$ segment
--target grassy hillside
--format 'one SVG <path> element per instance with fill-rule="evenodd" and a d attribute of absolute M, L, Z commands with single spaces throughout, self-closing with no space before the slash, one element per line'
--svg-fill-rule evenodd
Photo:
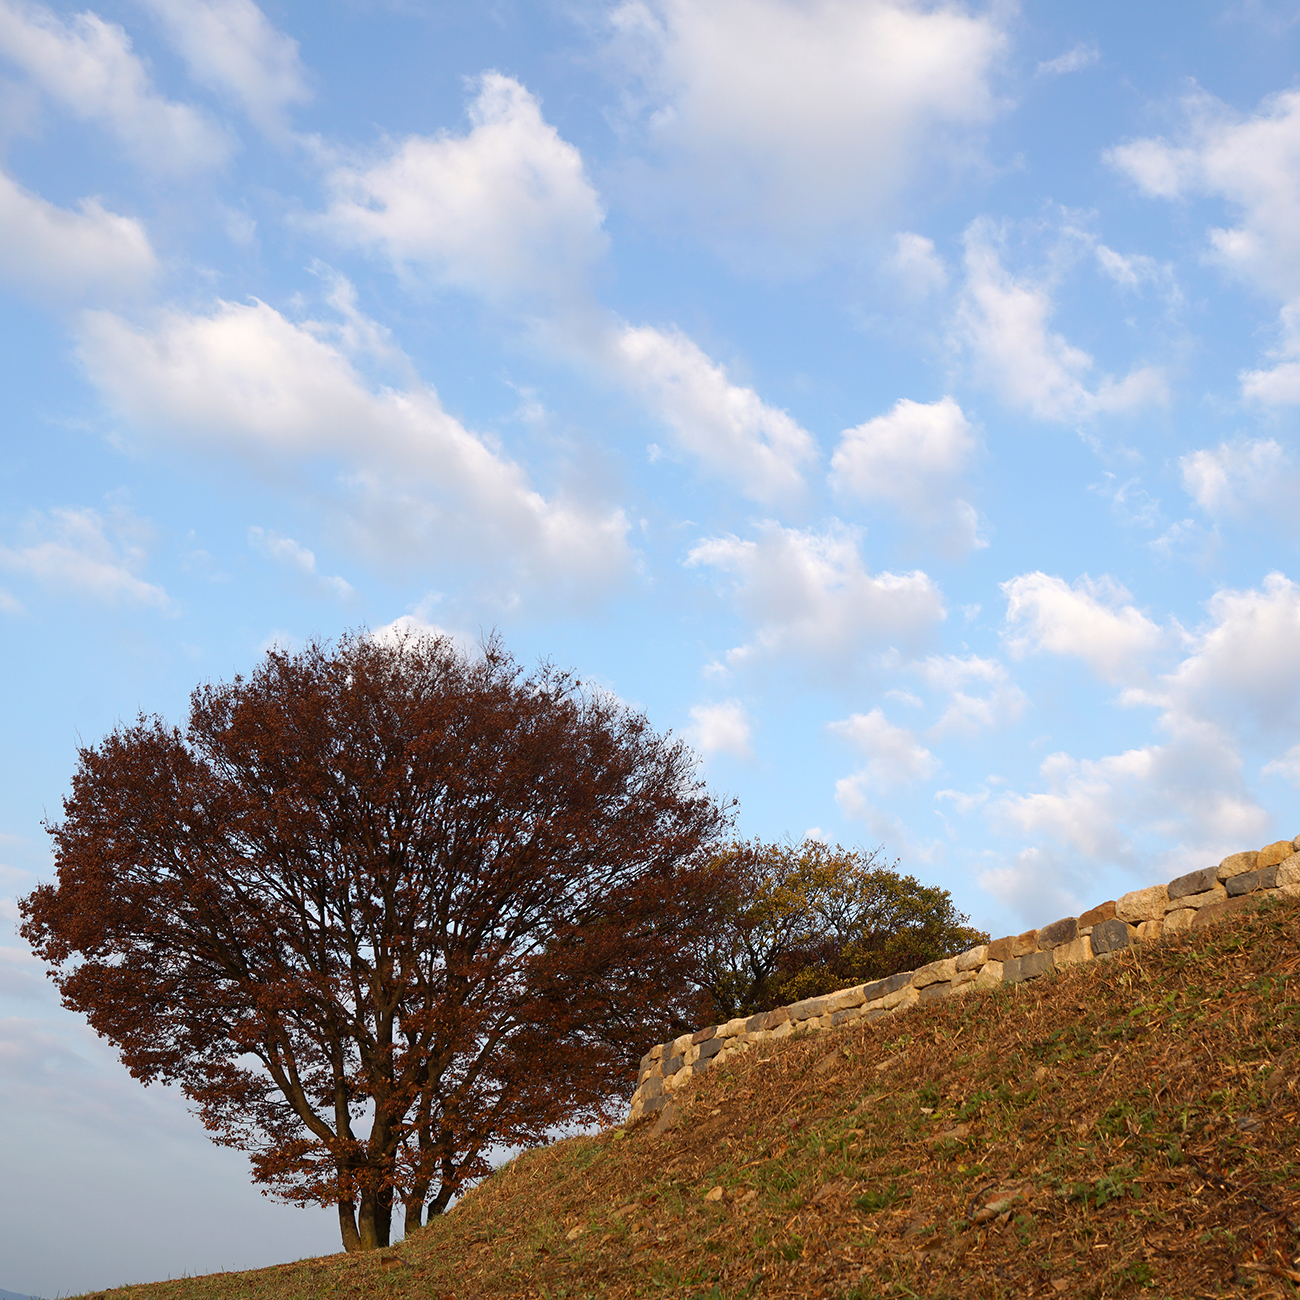
<path fill-rule="evenodd" d="M 675 1125 L 566 1141 L 517 1159 L 468 1196 L 452 1213 L 389 1252 L 315 1259 L 260 1270 L 103 1292 L 139 1300 L 284 1300 L 313 1297 L 829 1296 L 871 1298 L 1300 1296 L 1300 901 L 1292 899 L 1115 959 L 1087 963 L 1031 983 L 943 1001 L 868 1025 L 776 1043 L 705 1076 L 686 1093 Z"/>

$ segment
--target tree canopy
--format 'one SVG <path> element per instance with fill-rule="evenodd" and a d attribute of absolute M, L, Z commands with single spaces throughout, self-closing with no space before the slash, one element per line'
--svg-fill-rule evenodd
<path fill-rule="evenodd" d="M 917 879 L 878 862 L 882 849 L 865 852 L 809 839 L 800 844 L 737 840 L 715 858 L 711 868 L 725 884 L 714 894 L 728 909 L 706 947 L 697 978 L 712 1000 L 713 1019 L 720 1021 L 792 1003 L 802 998 L 907 971 L 988 940 L 988 935 L 969 927 L 945 889 L 921 884 Z"/>
<path fill-rule="evenodd" d="M 179 1084 L 217 1142 L 249 1152 L 255 1180 L 290 1202 L 336 1204 L 347 1250 L 387 1244 L 394 1201 L 403 1202 L 408 1230 L 486 1171 L 489 1146 L 538 1144 L 557 1122 L 603 1119 L 640 1050 L 697 1016 L 691 977 L 699 950 L 712 950 L 731 876 L 715 864 L 730 813 L 700 785 L 689 749 L 652 731 L 644 717 L 550 667 L 527 674 L 493 641 L 471 656 L 444 639 L 410 636 L 385 644 L 360 633 L 293 653 L 273 648 L 251 675 L 195 690 L 184 730 L 145 715 L 81 751 L 61 822 L 51 824 L 58 877 L 22 900 L 23 934 L 50 967 L 65 1002 L 114 1044 L 137 1079 Z"/>

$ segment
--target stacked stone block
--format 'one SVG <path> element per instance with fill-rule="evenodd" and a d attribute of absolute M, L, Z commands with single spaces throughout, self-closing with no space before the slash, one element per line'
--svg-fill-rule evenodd
<path fill-rule="evenodd" d="M 804 1032 L 833 1029 L 860 1020 L 872 1021 L 909 1007 L 1000 985 L 1034 980 L 1056 968 L 1112 956 L 1138 943 L 1205 926 L 1263 897 L 1300 896 L 1300 838 L 1277 842 L 1257 851 L 1241 852 L 1157 886 L 1134 891 L 1073 917 L 1012 937 L 1007 937 L 908 972 L 812 998 L 768 1012 L 707 1027 L 654 1047 L 642 1058 L 627 1122 L 629 1126 L 663 1108 L 675 1092 L 716 1063 L 752 1050 L 756 1044 Z"/>

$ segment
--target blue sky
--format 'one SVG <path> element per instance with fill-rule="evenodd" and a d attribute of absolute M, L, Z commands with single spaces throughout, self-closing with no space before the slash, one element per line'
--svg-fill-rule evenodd
<path fill-rule="evenodd" d="M 0 446 L 0 567 L 5 773 L 0 788 L 0 1049 L 4 1287 L 50 1294 L 335 1250 L 333 1216 L 270 1206 L 168 1091 L 139 1089 L 57 1000 L 14 931 L 16 900 L 52 871 L 41 818 L 56 815 L 81 744 L 142 710 L 179 719 L 194 684 L 248 669 L 268 645 L 404 621 L 472 641 L 495 627 L 518 657 L 569 665 L 692 742 L 715 789 L 739 798 L 741 833 L 879 844 L 995 933 L 1017 930 L 1300 830 L 1300 454 L 1294 430 L 1300 386 L 1300 19 L 1283 3 L 932 4 L 897 0 L 575 0 L 482 3 L 109 0 L 95 7 L 0 0 L 0 365 L 6 398 Z"/>

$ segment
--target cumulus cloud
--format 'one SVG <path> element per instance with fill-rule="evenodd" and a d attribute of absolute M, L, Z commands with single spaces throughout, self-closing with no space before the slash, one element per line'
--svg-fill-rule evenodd
<path fill-rule="evenodd" d="M 879 818 L 873 798 L 881 793 L 930 779 L 941 769 L 940 761 L 919 742 L 910 730 L 892 725 L 878 707 L 867 714 L 855 713 L 846 719 L 830 724 L 829 729 L 853 745 L 866 759 L 865 764 L 847 777 L 837 780 L 835 787 L 836 801 L 848 816 L 878 824 Z"/>
<path fill-rule="evenodd" d="M 15 546 L 0 546 L 0 567 L 28 578 L 45 590 L 74 592 L 110 604 L 139 604 L 169 612 L 173 604 L 163 588 L 144 580 L 140 575 L 147 559 L 147 525 L 121 509 L 106 515 L 92 508 L 65 507 L 31 515 L 22 529 L 23 537 Z"/>
<path fill-rule="evenodd" d="M 928 405 L 902 398 L 889 412 L 845 431 L 831 460 L 830 484 L 837 493 L 864 501 L 883 500 L 895 505 L 909 523 L 936 535 L 947 549 L 960 553 L 987 544 L 979 536 L 975 509 L 955 493 L 959 481 L 979 446 L 969 422 L 954 398 L 946 397 Z"/>
<path fill-rule="evenodd" d="M 1128 412 L 1166 400 L 1164 375 L 1157 368 L 1137 368 L 1120 381 L 1104 376 L 1089 384 L 1094 358 L 1049 328 L 1054 306 L 1049 286 L 1011 273 L 1003 265 L 996 228 L 982 218 L 967 228 L 965 239 L 965 281 L 956 312 L 952 339 L 972 357 L 980 379 L 996 391 L 1008 405 L 1026 410 L 1037 418 L 1060 421 L 1082 420 L 1096 415 Z"/>
<path fill-rule="evenodd" d="M 353 587 L 341 576 L 327 576 L 318 573 L 315 554 L 309 549 L 301 545 L 293 539 L 252 525 L 248 531 L 249 544 L 277 562 L 315 580 L 321 587 L 340 597 L 353 595 Z"/>
<path fill-rule="evenodd" d="M 1241 218 L 1236 226 L 1210 229 L 1207 235 L 1213 258 L 1267 295 L 1289 301 L 1300 293 L 1300 90 L 1269 96 L 1254 115 L 1243 115 L 1199 90 L 1184 99 L 1184 128 L 1175 139 L 1148 137 L 1131 141 L 1108 151 L 1107 160 L 1150 196 L 1171 199 L 1203 194 L 1223 199 Z"/>
<path fill-rule="evenodd" d="M 1257 588 L 1219 590 L 1208 602 L 1208 622 L 1194 634 L 1189 654 L 1156 686 L 1138 696 L 1142 702 L 1161 705 L 1170 719 L 1208 722 L 1238 734 L 1248 731 L 1265 738 L 1300 733 L 1300 622 L 1300 586 L 1276 571 Z"/>
<path fill-rule="evenodd" d="M 1266 764 L 1262 769 L 1262 775 L 1279 775 L 1300 789 L 1300 744 L 1292 746 L 1282 755 Z"/>
<path fill-rule="evenodd" d="M 1208 255 L 1226 271 L 1284 306 L 1281 322 L 1281 345 L 1274 353 L 1274 365 L 1241 373 L 1243 395 L 1265 404 L 1293 404 L 1300 400 L 1300 93 L 1292 90 L 1267 97 L 1254 114 L 1243 114 L 1199 90 L 1183 99 L 1184 125 L 1174 138 L 1144 136 L 1108 151 L 1107 160 L 1149 196 L 1172 200 L 1204 195 L 1223 200 L 1237 218 L 1237 223 L 1207 230 Z"/>
<path fill-rule="evenodd" d="M 265 303 L 221 303 L 210 314 L 164 313 L 145 329 L 109 312 L 85 313 L 79 349 L 87 371 L 113 407 L 150 437 L 282 474 L 287 467 L 307 481 L 324 471 L 329 499 L 364 545 L 391 558 L 414 559 L 454 547 L 459 555 L 545 591 L 564 587 L 576 596 L 613 580 L 626 567 L 626 523 L 622 512 L 540 494 L 531 486 L 524 468 L 446 413 L 433 389 L 414 383 L 404 389 L 371 389 L 320 323 L 295 324 Z"/>
<path fill-rule="evenodd" d="M 1040 62 L 1037 66 L 1036 76 L 1055 76 L 1067 74 L 1082 70 L 1095 64 L 1100 58 L 1100 50 L 1094 43 L 1080 43 L 1064 53 L 1050 60 Z"/>
<path fill-rule="evenodd" d="M 946 289 L 948 281 L 948 271 L 932 240 L 913 232 L 900 232 L 895 237 L 894 251 L 885 264 L 886 270 L 897 282 L 905 298 L 914 301 L 920 301 Z"/>
<path fill-rule="evenodd" d="M 1202 510 L 1215 519 L 1253 517 L 1259 514 L 1272 515 L 1280 523 L 1291 524 L 1295 514 L 1295 502 L 1300 491 L 1300 469 L 1291 453 L 1272 438 L 1225 442 L 1214 448 L 1199 449 L 1181 457 L 1179 463 L 1184 488 Z"/>
<path fill-rule="evenodd" d="M 738 607 L 754 628 L 753 640 L 728 652 L 727 660 L 735 665 L 760 656 L 798 655 L 848 662 L 865 650 L 922 640 L 946 615 L 940 591 L 925 572 L 870 574 L 861 560 L 856 533 L 835 523 L 824 532 L 787 528 L 771 521 L 762 525 L 755 540 L 730 535 L 702 540 L 688 553 L 687 565 L 711 568 L 731 577 Z"/>
<path fill-rule="evenodd" d="M 292 105 L 305 103 L 311 98 L 296 41 L 276 29 L 252 0 L 142 0 L 159 20 L 197 82 L 235 101 L 262 130 L 278 135 L 285 129 L 285 110 Z"/>
<path fill-rule="evenodd" d="M 1246 844 L 1258 842 L 1268 827 L 1268 816 L 1244 786 L 1241 758 L 1230 737 L 1213 725 L 1182 720 L 1167 743 L 1147 745 L 1091 761 L 1057 753 L 1046 758 L 1040 772 L 1048 789 L 1026 795 L 1008 793 L 994 805 L 994 820 L 1018 835 L 1057 841 L 1093 864 L 1121 866 L 1150 880 L 1162 879 L 1160 862 L 1171 875 L 1205 865 Z M 1152 843 L 1176 846 L 1152 861 Z"/>
<path fill-rule="evenodd" d="M 82 199 L 76 212 L 60 208 L 31 193 L 0 171 L 0 277 L 39 298 L 65 302 L 135 295 L 146 288 L 157 269 L 157 260 L 141 222 L 106 210 L 95 198 Z"/>
<path fill-rule="evenodd" d="M 410 136 L 371 165 L 337 167 L 328 178 L 335 197 L 320 223 L 343 243 L 375 249 L 396 264 L 501 304 L 549 314 L 585 292 L 591 267 L 606 252 L 603 205 L 587 177 L 580 152 L 544 120 L 538 101 L 516 80 L 492 71 L 483 75 L 469 113 L 471 128 L 466 135 Z"/>
<path fill-rule="evenodd" d="M 23 0 L 0 0 L 0 54 L 23 70 L 48 97 L 78 119 L 99 123 L 139 163 L 150 170 L 172 171 L 221 165 L 229 155 L 232 144 L 222 129 L 194 107 L 162 98 L 153 87 L 147 71 L 124 29 L 87 10 L 65 21 L 45 5 Z"/>
<path fill-rule="evenodd" d="M 1044 789 L 1026 794 L 1009 792 L 991 806 L 994 819 L 1005 831 L 1061 845 L 1086 863 L 1119 865 L 1151 881 L 1213 862 L 1223 854 L 1259 842 L 1277 829 L 1245 783 L 1245 745 L 1285 746 L 1300 727 L 1300 587 L 1276 572 L 1256 588 L 1219 590 L 1208 603 L 1206 624 L 1187 636 L 1182 660 L 1147 686 L 1126 691 L 1126 702 L 1160 708 L 1158 724 L 1167 739 L 1094 759 L 1054 753 L 1041 766 Z M 1295 779 L 1297 746 L 1261 766 L 1262 774 Z"/>
<path fill-rule="evenodd" d="M 615 345 L 617 360 L 629 385 L 642 392 L 651 407 L 671 429 L 677 446 L 699 459 L 709 471 L 733 479 L 750 498 L 765 502 L 791 495 L 803 486 L 801 466 L 817 454 L 813 439 L 789 414 L 765 404 L 753 389 L 731 383 L 725 371 L 681 332 L 628 326 L 618 334 Z"/>
<path fill-rule="evenodd" d="M 612 10 L 613 51 L 642 82 L 646 141 L 657 161 L 644 186 L 645 197 L 689 210 L 723 243 L 756 239 L 786 258 L 802 259 L 810 246 L 838 240 L 887 213 L 924 165 L 962 165 L 978 155 L 982 131 L 999 109 L 989 81 L 1006 39 L 997 17 L 903 0 L 771 0 L 628 0 Z"/>
<path fill-rule="evenodd" d="M 913 666 L 931 689 L 949 697 L 945 711 L 928 733 L 937 740 L 954 734 L 971 737 L 1018 720 L 1022 715 L 1028 702 L 1024 692 L 1008 678 L 1007 670 L 999 661 L 972 655 L 930 656 Z M 971 686 L 982 688 L 982 693 L 975 694 Z"/>
<path fill-rule="evenodd" d="M 747 710 L 742 702 L 733 699 L 718 703 L 695 705 L 690 710 L 691 723 L 686 732 L 687 739 L 706 756 L 717 753 L 727 753 L 739 758 L 752 757 L 752 724 Z"/>
<path fill-rule="evenodd" d="M 1081 657 L 1098 676 L 1111 683 L 1127 683 L 1143 678 L 1149 659 L 1166 638 L 1162 629 L 1134 606 L 1130 595 L 1122 586 L 1106 576 L 1096 580 L 1084 575 L 1072 586 L 1056 576 L 1035 572 L 1018 576 L 1000 585 L 1008 601 L 1004 636 L 1011 653 L 1017 657 L 1043 652 Z"/>

